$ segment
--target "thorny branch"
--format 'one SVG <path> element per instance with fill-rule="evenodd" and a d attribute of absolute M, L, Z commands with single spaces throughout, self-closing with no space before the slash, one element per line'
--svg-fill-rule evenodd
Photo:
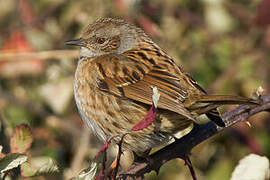
<path fill-rule="evenodd" d="M 232 110 L 222 114 L 222 118 L 226 125 L 225 127 L 217 127 L 214 123 L 210 122 L 206 124 L 200 125 L 195 125 L 193 129 L 190 133 L 185 136 L 181 138 L 176 140 L 175 142 L 152 154 L 145 160 L 137 161 L 132 164 L 129 168 L 121 172 L 120 173 L 120 177 L 135 177 L 139 179 L 146 173 L 150 172 L 152 170 L 158 171 L 161 166 L 168 161 L 172 159 L 179 158 L 185 160 L 185 157 L 187 157 L 195 146 L 206 140 L 214 135 L 219 133 L 225 129 L 239 122 L 247 121 L 249 117 L 260 112 L 265 111 L 270 111 L 270 94 L 266 95 L 260 96 L 261 104 L 259 105 L 242 105 Z"/>

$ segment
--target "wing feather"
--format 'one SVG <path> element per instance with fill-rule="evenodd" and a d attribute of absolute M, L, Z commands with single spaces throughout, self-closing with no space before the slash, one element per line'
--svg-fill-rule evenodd
<path fill-rule="evenodd" d="M 98 84 L 100 89 L 109 93 L 136 101 L 151 105 L 152 103 L 152 87 L 157 87 L 161 95 L 158 104 L 158 108 L 166 109 L 175 112 L 184 116 L 190 119 L 194 120 L 192 116 L 188 110 L 184 107 L 183 102 L 186 98 L 188 94 L 186 89 L 180 84 L 180 80 L 174 74 L 163 68 L 154 64 L 145 64 L 135 60 L 123 55 L 115 55 L 111 54 L 111 55 L 102 56 L 95 59 L 97 66 L 97 70 L 100 71 L 99 75 L 100 79 Z"/>

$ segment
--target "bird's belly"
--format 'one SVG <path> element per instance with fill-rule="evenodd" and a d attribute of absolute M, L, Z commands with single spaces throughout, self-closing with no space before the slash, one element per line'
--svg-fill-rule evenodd
<path fill-rule="evenodd" d="M 86 100 L 89 98 L 85 96 L 83 92 L 78 89 L 76 91 L 74 87 L 74 96 L 77 108 L 81 117 L 83 120 L 87 125 L 95 136 L 96 136 L 101 140 L 104 142 L 106 141 L 108 135 L 104 130 L 102 126 L 100 125 L 96 119 L 96 115 L 97 111 L 96 111 L 94 102 L 96 101 Z"/>
<path fill-rule="evenodd" d="M 127 133 L 124 139 L 123 148 L 138 152 L 142 152 L 154 147 L 161 145 L 169 141 L 172 134 L 185 128 L 192 122 L 180 120 L 176 113 L 171 113 L 166 110 L 158 110 L 158 119 L 156 120 L 150 125 L 139 131 L 131 131 L 132 127 L 141 121 L 147 113 L 149 106 L 126 99 L 121 99 L 115 96 L 101 92 L 98 90 L 81 85 L 75 87 L 74 91 L 76 103 L 81 116 L 84 121 L 98 138 L 104 142 L 110 137 Z M 112 142 L 116 143 L 119 139 L 119 137 Z"/>

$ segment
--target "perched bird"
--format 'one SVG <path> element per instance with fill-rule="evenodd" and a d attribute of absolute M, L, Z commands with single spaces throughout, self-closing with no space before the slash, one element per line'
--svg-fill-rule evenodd
<path fill-rule="evenodd" d="M 225 126 L 216 108 L 221 105 L 226 104 L 246 104 L 253 103 L 253 100 L 239 96 L 209 95 L 168 55 L 144 33 L 142 29 L 136 27 L 121 19 L 101 18 L 87 26 L 85 30 L 79 39 L 67 41 L 68 45 L 80 46 L 80 56 L 75 74 L 74 85 L 74 91 L 76 103 L 81 116 L 96 136 L 103 141 L 105 141 L 112 136 L 119 135 L 129 132 L 125 137 L 123 143 L 123 149 L 138 152 L 143 152 L 167 142 L 174 134 L 187 128 L 194 123 L 199 115 L 204 114 L 219 126 Z M 160 96 L 157 109 L 157 117 L 153 123 L 143 129 L 136 131 L 132 131 L 132 128 L 144 118 L 152 104 L 152 87 L 157 87 Z M 112 142 L 116 143 L 120 138 L 114 138 Z"/>

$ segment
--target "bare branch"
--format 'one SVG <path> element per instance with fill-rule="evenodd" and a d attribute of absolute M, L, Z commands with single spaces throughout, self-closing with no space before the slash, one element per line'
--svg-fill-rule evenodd
<path fill-rule="evenodd" d="M 247 121 L 249 117 L 260 112 L 265 111 L 270 111 L 270 95 L 265 95 L 260 97 L 262 103 L 256 106 L 252 105 L 241 105 L 234 109 L 223 114 L 222 118 L 226 125 L 223 129 L 222 127 L 217 127 L 214 123 L 210 122 L 206 124 L 200 125 L 195 125 L 193 129 L 190 133 L 171 144 L 151 155 L 147 160 L 143 160 L 135 162 L 126 170 L 120 172 L 120 176 L 125 177 L 140 177 L 149 172 L 153 170 L 158 171 L 161 166 L 168 161 L 172 159 L 178 158 L 185 159 L 189 154 L 194 147 L 204 141 L 216 134 L 233 125 L 239 122 Z"/>

